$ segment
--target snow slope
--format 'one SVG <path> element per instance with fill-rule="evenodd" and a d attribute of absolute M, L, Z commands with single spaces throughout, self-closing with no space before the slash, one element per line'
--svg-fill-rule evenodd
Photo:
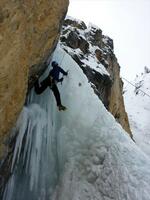
<path fill-rule="evenodd" d="M 150 159 L 138 148 L 112 116 L 105 108 L 93 91 L 86 77 L 75 61 L 58 46 L 53 57 L 65 70 L 69 69 L 69 74 L 64 80 L 63 84 L 59 86 L 63 104 L 67 106 L 67 111 L 63 112 L 58 112 L 54 98 L 48 88 L 42 95 L 38 96 L 32 91 L 28 98 L 28 102 L 21 115 L 16 127 L 19 131 L 14 157 L 13 173 L 6 188 L 3 200 L 72 200 L 150 200 L 150 192 L 149 188 L 150 184 Z M 24 150 L 18 152 L 21 148 L 23 142 Z M 23 139 L 24 133 L 26 136 L 24 143 Z"/>
<path fill-rule="evenodd" d="M 128 83 L 125 88 L 125 92 L 124 95 L 126 111 L 127 111 L 129 118 L 130 125 L 132 130 L 133 136 L 138 146 L 149 156 L 150 156 L 150 73 L 145 72 L 140 75 L 136 77 L 133 83 L 136 87 L 136 88 L 131 85 Z"/>

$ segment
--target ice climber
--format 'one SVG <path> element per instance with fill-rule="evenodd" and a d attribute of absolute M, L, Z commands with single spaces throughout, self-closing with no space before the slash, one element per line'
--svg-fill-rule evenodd
<path fill-rule="evenodd" d="M 63 77 L 59 79 L 59 74 L 61 73 L 66 76 L 68 75 L 68 72 L 64 71 L 58 64 L 57 62 L 53 61 L 52 64 L 53 69 L 51 70 L 50 71 L 48 76 L 39 84 L 39 83 L 38 79 L 35 83 L 35 92 L 38 94 L 40 94 L 49 86 L 50 89 L 52 90 L 56 100 L 57 106 L 59 110 L 59 111 L 64 110 L 66 110 L 66 107 L 61 104 L 61 100 L 59 91 L 57 86 L 57 82 L 61 82 L 63 81 Z"/>

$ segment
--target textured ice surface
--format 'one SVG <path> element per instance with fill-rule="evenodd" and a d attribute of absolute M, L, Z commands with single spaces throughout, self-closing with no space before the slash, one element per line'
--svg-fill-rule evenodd
<path fill-rule="evenodd" d="M 108 112 L 93 91 L 86 77 L 78 66 L 67 53 L 58 47 L 53 58 L 66 70 L 70 69 L 68 76 L 64 78 L 63 84 L 58 86 L 61 94 L 62 102 L 68 109 L 64 112 L 58 112 L 52 92 L 48 89 L 38 97 L 33 90 L 28 97 L 28 104 L 23 110 L 17 125 L 19 128 L 19 133 L 16 145 L 12 168 L 13 172 L 5 191 L 4 200 L 62 200 L 150 200 L 150 160 L 134 143 L 127 134 L 115 120 L 112 115 Z M 24 149 L 20 147 L 23 144 Z"/>

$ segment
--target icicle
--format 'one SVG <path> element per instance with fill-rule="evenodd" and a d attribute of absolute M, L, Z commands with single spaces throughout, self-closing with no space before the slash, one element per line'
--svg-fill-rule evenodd
<path fill-rule="evenodd" d="M 28 111 L 25 107 L 21 113 L 16 126 L 19 131 L 16 143 L 14 152 L 13 157 L 11 171 L 12 173 L 14 166 L 15 162 L 18 162 L 19 159 L 22 146 L 23 139 L 26 131 L 28 118 Z M 18 128 L 21 127 L 20 129 Z"/>

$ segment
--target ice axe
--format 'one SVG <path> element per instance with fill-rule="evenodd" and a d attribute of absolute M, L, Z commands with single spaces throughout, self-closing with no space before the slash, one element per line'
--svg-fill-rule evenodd
<path fill-rule="evenodd" d="M 64 79 L 64 75 L 65 76 L 64 74 L 61 79 L 62 79 L 61 82 L 61 86 Z M 67 76 L 69 71 L 69 70 L 65 71 L 67 72 Z"/>

